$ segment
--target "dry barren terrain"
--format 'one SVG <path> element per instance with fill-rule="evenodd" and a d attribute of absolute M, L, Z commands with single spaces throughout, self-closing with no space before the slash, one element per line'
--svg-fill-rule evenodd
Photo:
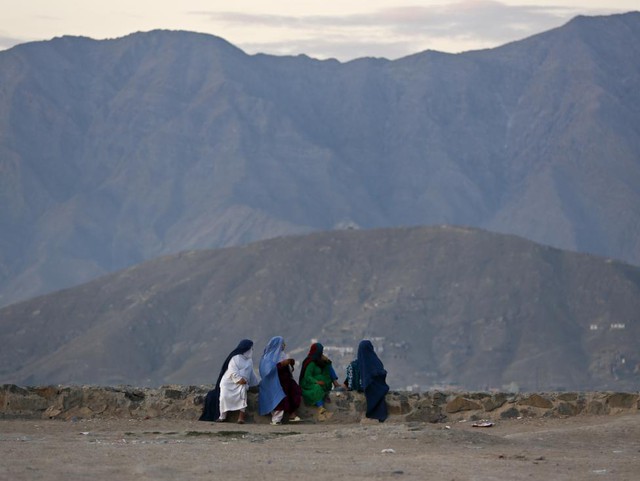
<path fill-rule="evenodd" d="M 135 420 L 103 419 L 66 421 L 11 419 L 0 420 L 0 480 L 137 480 L 286 479 L 517 480 L 640 480 L 640 415 L 616 416 L 580 416 L 564 419 L 550 418 L 501 420 L 491 427 L 473 427 L 472 421 L 435 424 L 403 422 L 339 424 L 304 423 L 275 426 L 260 424 L 215 424 L 193 421 L 158 419 Z"/>

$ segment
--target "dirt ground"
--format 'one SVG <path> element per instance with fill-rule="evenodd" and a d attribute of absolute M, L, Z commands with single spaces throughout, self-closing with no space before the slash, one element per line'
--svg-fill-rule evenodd
<path fill-rule="evenodd" d="M 136 420 L 108 419 L 68 421 L 40 420 L 0 420 L 0 480 L 92 480 L 96 481 L 189 480 L 332 479 L 367 480 L 378 479 L 423 480 L 640 480 L 640 415 L 582 416 L 563 419 L 538 418 L 500 421 L 491 427 L 473 427 L 471 421 L 442 424 L 403 422 L 344 424 L 303 423 L 272 426 L 263 424 L 207 423 L 192 421 L 158 419 Z"/>

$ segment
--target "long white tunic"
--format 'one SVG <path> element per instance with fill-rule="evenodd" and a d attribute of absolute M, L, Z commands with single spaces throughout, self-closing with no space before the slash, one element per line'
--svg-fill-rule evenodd
<path fill-rule="evenodd" d="M 227 369 L 220 382 L 220 413 L 244 409 L 247 407 L 247 394 L 249 386 L 257 386 L 258 380 L 253 369 L 253 362 L 250 353 L 235 355 L 230 361 Z M 248 384 L 237 384 L 242 379 L 246 380 Z"/>

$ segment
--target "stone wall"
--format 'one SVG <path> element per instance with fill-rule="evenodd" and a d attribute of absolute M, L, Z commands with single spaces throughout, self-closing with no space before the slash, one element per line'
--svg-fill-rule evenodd
<path fill-rule="evenodd" d="M 57 386 L 21 387 L 14 385 L 1 385 L 0 390 L 0 418 L 78 419 L 83 418 L 170 418 L 190 420 L 199 419 L 204 397 L 212 386 L 193 386 L 171 385 L 154 388 L 140 388 L 129 386 L 106 387 L 90 386 Z M 471 420 L 487 419 L 496 420 L 512 418 L 550 416 L 562 417 L 581 415 L 610 415 L 640 412 L 640 393 L 580 392 L 510 394 L 506 393 L 458 392 L 423 392 L 425 393 L 389 392 L 387 399 L 391 421 L 445 422 L 464 419 Z M 331 414 L 330 422 L 359 422 L 364 418 L 365 402 L 363 394 L 354 392 L 332 392 L 327 408 Z M 257 415 L 257 393 L 249 393 L 249 419 L 258 423 L 268 422 L 269 418 Z M 317 419 L 315 407 L 302 407 L 299 412 L 302 417 L 309 420 Z"/>

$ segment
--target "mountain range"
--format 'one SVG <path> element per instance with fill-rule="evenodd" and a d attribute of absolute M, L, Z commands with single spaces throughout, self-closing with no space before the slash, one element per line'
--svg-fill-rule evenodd
<path fill-rule="evenodd" d="M 545 244 L 640 264 L 640 12 L 602 17 L 578 17 L 559 28 L 493 49 L 452 54 L 427 51 L 396 60 L 364 58 L 344 63 L 299 56 L 248 55 L 219 37 L 180 31 L 154 31 L 108 40 L 68 37 L 20 45 L 0 53 L 0 305 L 81 283 L 155 257 L 187 250 L 237 246 L 261 239 L 335 229 L 455 224 L 514 234 Z"/>
<path fill-rule="evenodd" d="M 158 258 L 72 288 L 0 308 L 0 382 L 25 385 L 58 384 L 145 385 L 214 383 L 223 360 L 242 338 L 253 339 L 256 366 L 266 342 L 275 334 L 284 336 L 289 354 L 300 364 L 314 339 L 322 343 L 341 377 L 361 338 L 371 339 L 388 372 L 388 381 L 392 388 L 430 389 L 443 388 L 527 390 L 637 390 L 640 373 L 640 354 L 637 347 L 640 336 L 640 267 L 598 257 L 556 249 L 513 236 L 468 228 L 441 226 L 366 230 L 339 230 L 273 239 L 222 249 L 191 251 Z"/>

